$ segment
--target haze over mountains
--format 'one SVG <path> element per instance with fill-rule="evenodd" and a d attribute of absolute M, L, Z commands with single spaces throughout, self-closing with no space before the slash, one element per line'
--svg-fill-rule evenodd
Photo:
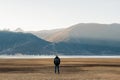
<path fill-rule="evenodd" d="M 19 28 L 15 31 L 17 32 L 0 32 L 0 43 L 2 44 L 0 47 L 0 52 L 1 54 L 6 53 L 15 53 L 34 54 L 51 54 L 55 53 L 67 55 L 120 55 L 120 36 L 119 38 L 120 30 L 120 24 L 106 24 L 88 23 L 80 23 L 67 28 L 61 29 L 49 30 L 37 31 L 33 31 L 29 32 L 33 34 L 27 34 L 29 33 L 27 32 L 21 33 L 19 32 L 24 32 Z M 16 35 L 16 37 L 14 36 L 13 38 L 13 35 Z M 18 34 L 19 36 L 19 37 L 17 36 Z M 17 47 L 14 46 L 17 45 Z M 5 46 L 7 45 L 8 47 Z"/>
<path fill-rule="evenodd" d="M 120 43 L 120 36 L 119 38 L 120 30 L 120 24 L 106 24 L 90 23 L 79 23 L 81 24 L 77 24 L 72 26 L 65 29 L 61 29 L 56 31 L 57 32 L 53 31 L 55 30 L 47 31 L 45 34 L 44 33 L 44 31 L 42 34 L 42 31 L 35 34 L 36 35 L 39 37 L 41 37 L 46 40 L 51 42 L 55 42 L 56 44 L 56 50 L 57 48 L 58 52 L 71 54 L 84 54 L 82 55 L 87 54 L 104 54 L 102 55 L 107 54 L 120 54 L 120 49 L 119 51 Z M 52 32 L 53 32 L 51 36 L 50 33 Z M 45 35 L 45 36 L 42 35 L 44 34 Z M 49 37 L 46 37 L 47 36 Z"/>
<path fill-rule="evenodd" d="M 46 40 L 52 42 L 63 42 L 70 41 L 71 39 L 75 39 L 77 40 L 72 42 L 74 42 L 78 41 L 77 42 L 81 41 L 79 39 L 85 38 L 89 39 L 93 39 L 106 40 L 120 41 L 120 36 L 119 38 L 120 30 L 120 24 L 105 24 L 89 23 L 84 24 L 86 23 L 79 23 L 81 24 L 77 24 L 72 26 L 68 28 L 62 29 L 58 30 L 60 29 L 54 30 L 42 31 L 34 32 L 32 33 L 39 37 L 41 37 Z M 52 34 L 52 35 L 49 34 L 53 33 Z M 49 37 L 46 37 L 47 36 Z"/>
<path fill-rule="evenodd" d="M 41 30 L 41 31 L 31 31 L 29 33 L 31 33 L 37 36 L 38 37 L 46 40 L 49 41 L 49 40 L 46 39 L 48 39 L 51 38 L 53 35 L 55 35 L 55 33 L 58 33 L 60 31 L 64 30 L 65 29 Z M 51 41 L 50 42 L 51 42 Z"/>

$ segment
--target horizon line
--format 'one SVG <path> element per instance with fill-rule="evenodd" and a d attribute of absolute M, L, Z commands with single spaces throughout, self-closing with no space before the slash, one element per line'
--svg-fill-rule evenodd
<path fill-rule="evenodd" d="M 16 29 L 20 29 L 24 31 L 30 32 L 31 31 L 42 31 L 47 30 L 45 31 L 54 30 L 61 29 L 68 28 L 75 25 L 82 24 L 98 24 L 109 25 L 116 24 L 120 24 L 120 23 L 115 22 L 113 23 L 106 23 L 94 22 L 85 22 L 83 23 L 79 23 L 73 24 L 69 26 L 60 28 L 61 27 L 56 28 L 46 29 L 34 30 L 26 30 L 22 28 L 18 27 L 15 29 L 11 30 L 10 28 L 6 28 L 0 29 L 0 31 L 15 31 Z M 28 27 L 35 27 L 33 26 L 25 26 Z M 39 26 L 38 25 L 38 27 L 39 27 Z"/>

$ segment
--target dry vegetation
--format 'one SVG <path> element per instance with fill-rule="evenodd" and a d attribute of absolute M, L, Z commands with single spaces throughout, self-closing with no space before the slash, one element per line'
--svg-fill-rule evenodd
<path fill-rule="evenodd" d="M 61 65 L 60 70 L 61 70 L 60 74 L 54 74 L 54 70 L 53 59 L 0 59 L 0 80 L 119 80 L 120 78 L 120 59 L 89 59 L 85 58 L 87 59 L 61 59 Z"/>

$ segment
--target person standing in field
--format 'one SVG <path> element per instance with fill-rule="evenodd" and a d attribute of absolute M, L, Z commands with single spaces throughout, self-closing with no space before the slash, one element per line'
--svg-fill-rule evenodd
<path fill-rule="evenodd" d="M 60 72 L 59 67 L 60 63 L 60 59 L 56 54 L 56 57 L 54 59 L 55 70 L 55 74 L 57 70 L 59 75 Z"/>

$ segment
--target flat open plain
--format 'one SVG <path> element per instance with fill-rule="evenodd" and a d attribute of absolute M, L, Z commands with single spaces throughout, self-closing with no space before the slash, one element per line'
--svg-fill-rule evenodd
<path fill-rule="evenodd" d="M 115 58 L 106 58 L 108 59 L 102 58 L 62 58 L 61 61 L 60 70 L 60 74 L 55 74 L 54 72 L 54 68 L 53 59 L 49 59 L 45 58 L 46 59 L 0 59 L 0 80 L 120 80 L 120 60 L 119 58 L 113 59 Z"/>

